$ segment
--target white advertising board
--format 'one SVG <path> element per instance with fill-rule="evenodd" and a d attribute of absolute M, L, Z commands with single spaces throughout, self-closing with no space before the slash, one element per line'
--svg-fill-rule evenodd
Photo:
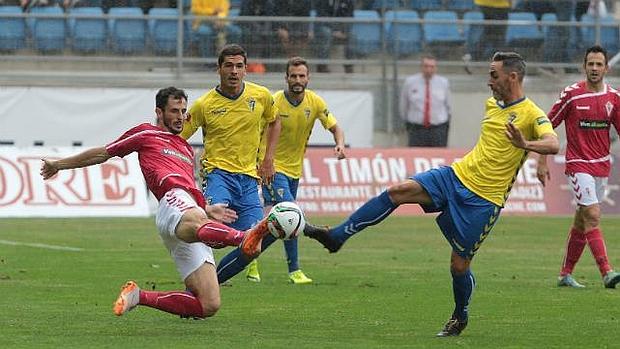
<path fill-rule="evenodd" d="M 79 147 L 74 148 L 68 147 L 62 148 L 40 147 L 22 148 L 4 146 L 0 148 L 0 217 L 80 217 L 121 216 L 132 217 L 149 215 L 146 186 L 140 170 L 136 153 L 123 158 L 112 158 L 103 164 L 79 169 L 61 171 L 54 177 L 44 182 L 40 175 L 41 158 L 62 158 L 85 150 Z"/>

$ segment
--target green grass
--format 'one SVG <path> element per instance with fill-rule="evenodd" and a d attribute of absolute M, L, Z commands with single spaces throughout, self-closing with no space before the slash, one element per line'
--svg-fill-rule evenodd
<path fill-rule="evenodd" d="M 183 320 L 175 316 L 144 307 L 118 318 L 111 313 L 111 305 L 121 285 L 128 279 L 135 279 L 142 287 L 166 290 L 183 288 L 171 260 L 156 234 L 153 219 L 0 219 L 0 240 L 78 247 L 85 250 L 76 252 L 0 244 L 0 348 L 103 348 L 107 347 L 166 348 L 438 348 L 458 346 L 464 348 L 563 348 L 569 346 L 589 348 L 618 347 L 616 333 L 620 325 L 618 310 L 620 291 L 604 289 L 589 251 L 585 252 L 574 276 L 588 287 L 584 290 L 560 289 L 555 284 L 570 218 L 529 218 L 503 217 L 482 247 L 473 264 L 478 285 L 471 305 L 469 327 L 460 338 L 438 339 L 434 337 L 453 309 L 449 263 L 450 248 L 436 228 L 432 217 L 408 218 L 391 217 L 387 221 L 356 236 L 339 253 L 330 255 L 312 240 L 300 239 L 300 251 L 303 270 L 316 281 L 313 285 L 297 286 L 288 284 L 282 245 L 278 243 L 264 253 L 260 260 L 262 283 L 250 283 L 240 274 L 222 289 L 222 308 L 215 317 L 203 321 Z M 605 218 L 602 223 L 612 264 L 620 264 L 620 218 Z M 322 223 L 333 223 L 337 220 L 322 219 Z"/>

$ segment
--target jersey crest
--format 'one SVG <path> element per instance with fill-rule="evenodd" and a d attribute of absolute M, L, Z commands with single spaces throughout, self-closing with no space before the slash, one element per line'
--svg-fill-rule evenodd
<path fill-rule="evenodd" d="M 248 100 L 248 105 L 249 109 L 253 112 L 255 108 L 256 104 L 256 100 L 254 98 L 250 97 Z"/>
<path fill-rule="evenodd" d="M 613 103 L 612 105 L 611 101 L 607 101 L 606 105 L 605 103 L 605 107 L 607 114 L 607 115 L 609 118 L 613 109 Z"/>

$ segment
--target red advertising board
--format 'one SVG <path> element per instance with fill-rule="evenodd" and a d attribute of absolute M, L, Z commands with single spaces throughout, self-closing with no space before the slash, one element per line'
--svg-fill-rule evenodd
<path fill-rule="evenodd" d="M 331 148 L 312 148 L 307 151 L 297 198 L 300 205 L 308 215 L 347 215 L 371 198 L 377 195 L 391 185 L 402 181 L 412 175 L 439 166 L 448 165 L 465 154 L 467 150 L 459 149 L 414 148 L 368 149 L 347 149 L 347 159 L 338 161 L 333 155 Z M 510 197 L 503 210 L 504 214 L 533 215 L 539 214 L 572 215 L 575 207 L 564 172 L 563 155 L 549 157 L 548 163 L 551 171 L 551 181 L 543 188 L 536 176 L 536 167 L 537 155 L 533 155 L 524 164 L 512 189 Z M 602 209 L 604 213 L 618 214 L 620 210 L 617 205 L 620 198 L 620 182 L 617 175 L 611 175 L 608 194 L 603 200 Z M 418 205 L 404 205 L 397 210 L 395 214 L 408 215 L 423 214 Z M 615 163 L 612 173 L 617 174 L 619 165 Z"/>

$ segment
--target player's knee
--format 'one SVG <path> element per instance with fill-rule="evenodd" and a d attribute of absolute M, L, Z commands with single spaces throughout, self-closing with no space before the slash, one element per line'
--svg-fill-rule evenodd
<path fill-rule="evenodd" d="M 221 301 L 219 300 L 210 300 L 208 301 L 204 301 L 200 303 L 202 303 L 203 311 L 203 318 L 211 317 L 215 315 L 218 311 L 219 310 L 221 305 Z"/>
<path fill-rule="evenodd" d="M 584 207 L 581 210 L 581 214 L 585 230 L 596 227 L 600 224 L 600 210 L 597 204 L 592 206 Z"/>
<path fill-rule="evenodd" d="M 455 275 L 459 275 L 464 274 L 469 270 L 470 264 L 470 260 L 464 258 L 457 255 L 453 253 L 451 260 L 450 269 L 451 273 Z"/>

